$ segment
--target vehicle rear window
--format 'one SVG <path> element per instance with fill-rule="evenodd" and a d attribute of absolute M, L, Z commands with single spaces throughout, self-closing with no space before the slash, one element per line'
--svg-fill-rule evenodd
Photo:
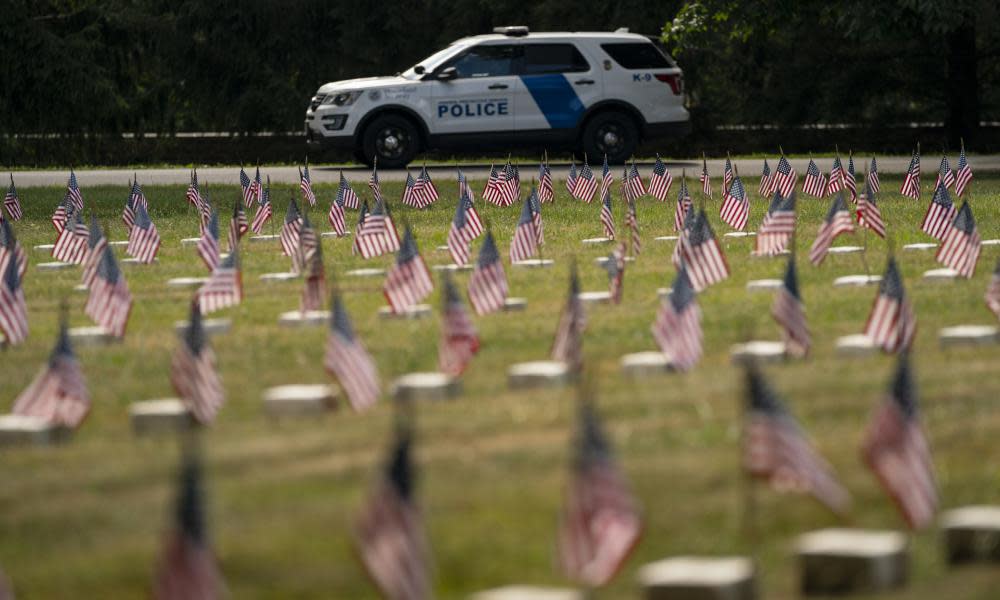
<path fill-rule="evenodd" d="M 527 44 L 523 46 L 523 66 L 522 70 L 524 74 L 535 74 L 558 73 L 587 71 L 591 69 L 584 57 L 573 44 L 555 44 Z"/>
<path fill-rule="evenodd" d="M 669 68 L 673 66 L 672 62 L 651 42 L 629 42 L 627 43 L 609 43 L 601 45 L 602 49 L 617 63 L 625 69 L 650 69 Z"/>
<path fill-rule="evenodd" d="M 456 68 L 458 78 L 469 78 L 513 75 L 514 70 L 514 61 L 517 55 L 517 46 L 511 45 L 478 45 L 470 49 L 449 64 Z"/>

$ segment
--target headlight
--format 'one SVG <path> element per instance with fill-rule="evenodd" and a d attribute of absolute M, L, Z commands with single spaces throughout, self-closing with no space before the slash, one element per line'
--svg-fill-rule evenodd
<path fill-rule="evenodd" d="M 359 90 L 357 91 L 343 92 L 332 94 L 328 94 L 321 104 L 323 105 L 348 106 L 354 103 L 363 92 Z"/>

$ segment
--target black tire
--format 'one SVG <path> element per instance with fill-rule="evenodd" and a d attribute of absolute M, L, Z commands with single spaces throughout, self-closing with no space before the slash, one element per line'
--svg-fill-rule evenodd
<path fill-rule="evenodd" d="M 639 143 L 639 131 L 633 118 L 624 112 L 609 110 L 595 115 L 586 122 L 581 138 L 581 146 L 591 164 L 598 164 L 606 153 L 609 163 L 620 164 L 631 158 Z"/>
<path fill-rule="evenodd" d="M 405 167 L 414 159 L 420 148 L 420 136 L 417 126 L 408 118 L 394 114 L 390 114 L 377 117 L 367 125 L 362 136 L 361 152 L 365 162 L 368 166 L 372 166 L 377 158 L 378 166 L 389 168 L 400 168 Z"/>

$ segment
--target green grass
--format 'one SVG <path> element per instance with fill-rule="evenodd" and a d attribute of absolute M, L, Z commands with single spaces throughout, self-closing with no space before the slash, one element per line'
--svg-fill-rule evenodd
<path fill-rule="evenodd" d="M 656 290 L 672 281 L 671 244 L 652 240 L 672 229 L 672 206 L 645 199 L 638 209 L 645 244 L 639 261 L 628 266 L 624 303 L 591 309 L 584 348 L 604 420 L 619 457 L 645 510 L 647 528 L 643 541 L 616 581 L 595 598 L 636 597 L 635 571 L 641 564 L 671 555 L 754 553 L 759 561 L 763 598 L 787 598 L 798 594 L 792 545 L 797 533 L 841 523 L 815 502 L 757 488 L 756 536 L 747 536 L 742 506 L 746 490 L 739 474 L 738 407 L 742 399 L 741 373 L 729 365 L 728 346 L 749 337 L 779 339 L 768 311 L 770 295 L 746 293 L 747 280 L 782 275 L 784 260 L 749 258 L 750 240 L 724 240 L 733 276 L 702 294 L 706 355 L 694 372 L 632 382 L 619 375 L 620 355 L 655 348 L 649 329 L 657 308 Z M 388 399 L 363 415 L 344 408 L 326 418 L 275 422 L 262 415 L 260 393 L 270 385 L 329 381 L 321 365 L 326 329 L 288 330 L 276 327 L 277 315 L 297 307 L 301 283 L 262 284 L 258 275 L 289 268 L 277 245 L 246 244 L 243 249 L 245 302 L 221 314 L 234 318 L 233 331 L 213 339 L 228 398 L 217 422 L 204 436 L 211 537 L 234 598 L 366 598 L 375 596 L 350 548 L 349 525 L 385 452 L 394 417 Z M 177 343 L 171 323 L 186 316 L 190 293 L 165 287 L 167 278 L 204 273 L 192 247 L 181 247 L 179 238 L 197 235 L 196 219 L 181 186 L 147 187 L 152 215 L 164 239 L 156 266 L 124 267 L 136 303 L 123 344 L 78 350 L 93 400 L 93 411 L 71 443 L 56 448 L 3 450 L 0 456 L 0 563 L 24 598 L 146 598 L 151 574 L 170 517 L 178 452 L 173 439 L 135 439 L 126 412 L 132 401 L 170 396 L 169 357 Z M 557 517 L 567 476 L 568 444 L 574 417 L 572 391 L 509 392 L 504 371 L 512 363 L 546 357 L 564 295 L 568 261 L 578 259 L 584 289 L 605 289 L 606 275 L 591 262 L 610 249 L 583 247 L 578 240 L 600 234 L 599 205 L 571 202 L 561 188 L 556 205 L 545 207 L 546 255 L 557 261 L 554 269 L 507 269 L 512 294 L 529 299 L 527 312 L 476 317 L 484 345 L 463 380 L 465 395 L 452 402 L 423 404 L 417 409 L 419 493 L 436 559 L 436 595 L 447 599 L 510 582 L 566 584 L 552 566 Z M 861 331 L 876 289 L 833 289 L 833 277 L 864 271 L 859 255 L 830 256 L 819 269 L 807 264 L 804 256 L 829 203 L 802 198 L 799 230 L 800 276 L 815 346 L 811 358 L 767 368 L 768 375 L 853 495 L 852 525 L 896 529 L 902 523 L 857 456 L 866 419 L 882 396 L 893 366 L 893 358 L 841 359 L 833 351 L 835 337 Z M 999 249 L 987 247 L 973 280 L 938 285 L 922 282 L 920 273 L 936 266 L 932 253 L 899 252 L 901 268 L 918 315 L 915 368 L 945 507 L 1000 501 L 999 347 L 941 350 L 936 339 L 940 327 L 963 323 L 996 323 L 981 299 Z M 382 280 L 340 278 L 355 325 L 376 359 L 385 383 L 405 372 L 435 368 L 438 320 L 379 322 Z M 0 395 L 11 403 L 45 360 L 55 336 L 59 303 L 68 298 L 72 325 L 90 324 L 83 314 L 84 296 L 73 291 L 80 271 L 40 272 L 31 267 L 25 279 L 32 335 L 23 346 L 0 352 Z M 910 587 L 890 598 L 993 598 L 1000 573 L 986 568 L 947 569 L 937 531 L 915 534 Z M 455 183 L 438 182 L 444 201 L 423 212 L 395 206 L 397 223 L 411 222 L 429 264 L 448 262 L 435 247 L 443 243 L 454 206 Z M 22 190 L 27 215 L 16 230 L 33 263 L 51 259 L 30 248 L 55 240 L 48 218 L 63 189 Z M 895 244 L 927 240 L 917 229 L 926 204 L 900 198 L 897 179 L 885 178 L 880 202 Z M 975 211 L 984 238 L 1000 237 L 1000 178 L 974 181 Z M 124 239 L 119 214 L 127 192 L 123 187 L 84 188 L 87 204 L 110 229 L 110 239 Z M 350 240 L 323 239 L 327 268 L 334 275 L 366 263 L 350 255 Z M 506 252 L 518 209 L 481 208 Z M 868 260 L 874 273 L 882 271 L 887 243 L 869 236 Z M 228 204 L 239 196 L 238 188 L 215 186 L 213 199 Z M 294 187 L 275 186 L 278 221 Z M 756 228 L 767 203 L 755 198 L 750 223 Z M 335 189 L 317 185 L 320 201 L 328 203 Z M 718 200 L 707 202 L 719 236 Z M 389 184 L 386 196 L 398 199 L 401 184 Z M 325 217 L 317 211 L 312 220 L 326 231 Z"/>

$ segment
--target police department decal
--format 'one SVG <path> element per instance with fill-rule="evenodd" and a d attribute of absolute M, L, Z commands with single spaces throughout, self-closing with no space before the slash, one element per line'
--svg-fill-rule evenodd
<path fill-rule="evenodd" d="M 455 101 L 443 101 L 437 104 L 437 115 L 438 119 L 500 116 L 509 115 L 509 98 L 499 99 L 475 99 Z"/>

